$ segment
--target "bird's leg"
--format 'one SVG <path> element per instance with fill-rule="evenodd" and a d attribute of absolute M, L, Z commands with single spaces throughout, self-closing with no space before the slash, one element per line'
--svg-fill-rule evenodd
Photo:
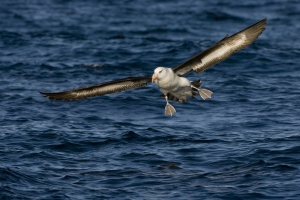
<path fill-rule="evenodd" d="M 167 103 L 165 109 L 165 115 L 167 115 L 172 116 L 176 111 L 174 107 L 170 104 L 169 104 L 167 95 L 165 95 L 165 98 Z"/>
<path fill-rule="evenodd" d="M 211 98 L 211 96 L 213 93 L 213 92 L 207 89 L 202 88 L 198 88 L 192 85 L 191 86 L 191 87 L 197 90 L 198 90 L 199 94 L 202 98 L 204 100 L 208 98 Z"/>

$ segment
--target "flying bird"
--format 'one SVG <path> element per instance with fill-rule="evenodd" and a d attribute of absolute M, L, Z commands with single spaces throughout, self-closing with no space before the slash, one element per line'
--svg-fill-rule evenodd
<path fill-rule="evenodd" d="M 177 101 L 181 103 L 187 102 L 188 98 L 194 98 L 199 93 L 203 100 L 210 98 L 213 93 L 209 90 L 201 87 L 201 81 L 189 81 L 184 75 L 192 71 L 199 73 L 226 59 L 237 51 L 242 49 L 254 42 L 265 29 L 267 19 L 266 18 L 241 31 L 236 33 L 231 36 L 227 35 L 221 40 L 210 47 L 199 53 L 183 63 L 173 68 L 159 67 L 155 68 L 153 76 L 135 77 L 130 77 L 80 88 L 59 92 L 51 93 L 39 92 L 44 96 L 54 100 L 76 100 L 95 96 L 99 96 L 119 92 L 133 88 L 144 87 L 150 82 L 155 83 L 159 86 L 163 93 L 162 96 L 166 98 L 165 115 L 173 116 L 176 111 L 175 109 L 169 102 L 169 100 Z"/>

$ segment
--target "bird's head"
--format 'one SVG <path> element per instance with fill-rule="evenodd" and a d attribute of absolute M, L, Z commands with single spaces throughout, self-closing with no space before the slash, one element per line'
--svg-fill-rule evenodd
<path fill-rule="evenodd" d="M 154 73 L 152 77 L 152 82 L 153 82 L 157 79 L 159 80 L 163 78 L 167 75 L 167 68 L 161 67 L 157 67 L 154 71 Z"/>

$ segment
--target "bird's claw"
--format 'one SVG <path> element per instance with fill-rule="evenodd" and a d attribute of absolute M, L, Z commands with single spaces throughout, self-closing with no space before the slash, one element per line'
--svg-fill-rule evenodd
<path fill-rule="evenodd" d="M 212 91 L 202 88 L 201 88 L 198 90 L 200 95 L 203 100 L 208 99 L 206 98 L 211 98 L 211 95 L 214 93 Z"/>
<path fill-rule="evenodd" d="M 176 112 L 175 108 L 170 104 L 168 102 L 165 108 L 165 115 L 169 115 L 170 116 L 174 115 L 175 111 Z"/>

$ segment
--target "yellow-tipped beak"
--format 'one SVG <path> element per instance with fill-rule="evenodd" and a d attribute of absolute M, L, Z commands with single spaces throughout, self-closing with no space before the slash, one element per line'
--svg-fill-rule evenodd
<path fill-rule="evenodd" d="M 154 75 L 153 73 L 152 79 L 152 83 L 158 78 L 158 74 L 156 72 Z"/>

